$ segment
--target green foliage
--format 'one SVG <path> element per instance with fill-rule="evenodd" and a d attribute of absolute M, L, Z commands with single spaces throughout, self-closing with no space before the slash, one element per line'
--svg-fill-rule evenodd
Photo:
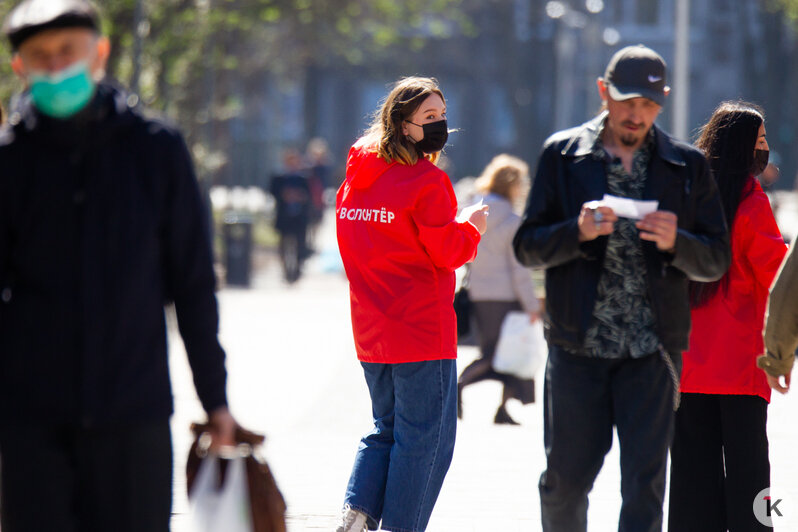
<path fill-rule="evenodd" d="M 798 0 L 766 0 L 766 6 L 769 10 L 776 11 L 781 11 L 795 23 L 798 23 Z"/>
<path fill-rule="evenodd" d="M 14 75 L 10 65 L 10 48 L 4 38 L 0 48 L 0 102 L 5 110 L 12 94 L 21 89 L 21 86 Z M 0 0 L 0 20 L 4 20 L 13 5 L 9 0 Z"/>
<path fill-rule="evenodd" d="M 143 37 L 141 95 L 151 104 L 186 120 L 190 108 L 196 109 L 208 99 L 201 87 L 210 80 L 215 84 L 212 106 L 227 99 L 233 78 L 246 78 L 264 72 L 280 76 L 290 75 L 312 64 L 324 65 L 361 62 L 366 55 L 378 59 L 400 51 L 403 45 L 418 47 L 419 38 L 442 38 L 460 30 L 467 23 L 460 11 L 464 0 L 405 1 L 387 0 L 141 0 L 150 30 Z M 105 0 L 110 35 L 118 48 L 109 70 L 124 82 L 131 78 L 133 57 L 133 16 L 136 0 Z"/>
<path fill-rule="evenodd" d="M 226 164 L 232 152 L 231 133 L 225 122 L 237 117 L 255 115 L 268 105 L 262 92 L 265 80 L 279 81 L 301 80 L 310 67 L 347 68 L 353 65 L 404 62 L 414 53 L 420 52 L 429 41 L 459 34 L 474 35 L 474 27 L 466 15 L 467 5 L 478 4 L 478 0 L 93 0 L 103 13 L 103 32 L 111 40 L 111 53 L 107 70 L 111 77 L 136 91 L 147 106 L 177 122 L 191 147 L 200 177 L 209 177 Z M 3 38 L 0 47 L 0 101 L 5 106 L 23 87 L 10 68 L 11 51 Z M 7 14 L 20 0 L 0 0 L 0 20 L 4 20 Z"/>
<path fill-rule="evenodd" d="M 327 67 L 402 58 L 408 51 L 419 51 L 429 40 L 473 31 L 463 5 L 471 0 L 94 0 L 103 11 L 104 33 L 111 39 L 112 51 L 108 67 L 109 74 L 125 85 L 132 84 L 139 65 L 138 92 L 145 103 L 175 119 L 185 131 L 192 146 L 207 145 L 202 153 L 213 154 L 212 124 L 247 111 L 247 101 L 242 102 L 242 90 L 258 88 L 257 80 L 269 76 L 279 79 L 290 78 L 312 65 Z M 10 51 L 4 41 L 0 52 L 0 102 L 8 102 L 11 95 L 22 89 L 9 67 Z M 0 16 L 3 20 L 17 0 L 0 0 Z M 137 5 L 143 17 L 136 28 Z"/>

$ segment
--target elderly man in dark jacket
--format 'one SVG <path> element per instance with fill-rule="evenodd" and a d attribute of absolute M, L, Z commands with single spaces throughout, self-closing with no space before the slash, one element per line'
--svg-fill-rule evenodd
<path fill-rule="evenodd" d="M 617 429 L 621 447 L 622 505 L 619 530 L 630 532 L 661 531 L 667 453 L 672 434 L 674 408 L 677 404 L 681 352 L 686 349 L 690 324 L 688 279 L 707 281 L 719 278 L 730 264 L 729 240 L 719 197 L 706 160 L 698 150 L 675 141 L 653 124 L 667 95 L 664 60 L 652 50 L 637 45 L 623 49 L 613 57 L 597 87 L 607 108 L 597 118 L 579 127 L 555 134 L 545 143 L 524 217 L 514 240 L 515 255 L 525 266 L 546 268 L 546 334 L 549 345 L 544 404 L 547 468 L 540 480 L 543 530 L 573 532 L 586 530 L 587 496 L 612 444 L 613 426 Z M 612 208 L 635 200 L 655 200 L 656 206 L 636 204 L 626 213 Z M 654 211 L 637 217 L 635 209 Z"/>
<path fill-rule="evenodd" d="M 202 203 L 188 151 L 178 131 L 160 121 L 147 118 L 136 107 L 136 97 L 101 81 L 109 50 L 108 40 L 99 35 L 98 12 L 84 0 L 25 0 L 8 16 L 4 28 L 14 51 L 12 67 L 28 87 L 12 111 L 9 124 L 0 131 L 0 443 L 2 463 L 2 531 L 168 531 L 170 518 L 172 457 L 169 424 L 172 406 L 168 369 L 164 304 L 174 302 L 199 397 L 215 429 L 215 445 L 231 444 L 235 422 L 227 409 L 225 355 L 217 339 L 217 313 L 211 255 Z"/>

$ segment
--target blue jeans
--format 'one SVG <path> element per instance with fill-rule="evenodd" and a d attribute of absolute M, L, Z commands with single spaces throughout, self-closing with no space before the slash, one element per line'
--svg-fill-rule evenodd
<path fill-rule="evenodd" d="M 662 530 L 664 493 L 667 455 L 673 432 L 673 384 L 666 364 L 658 353 L 638 359 L 609 360 L 570 354 L 551 344 L 546 371 L 544 398 L 544 436 L 548 468 L 541 476 L 539 486 L 543 532 L 578 532 L 587 530 L 588 494 L 612 444 L 613 425 L 617 430 L 620 446 L 622 507 L 619 522 L 619 532 L 653 532 Z"/>
<path fill-rule="evenodd" d="M 425 530 L 453 456 L 456 427 L 456 395 L 457 377 L 455 360 L 434 360 L 430 361 L 396 364 L 362 363 L 372 402 L 374 429 L 361 440 L 347 489 L 345 504 L 366 514 L 370 529 L 376 529 L 382 521 L 382 529 L 397 532 L 419 532 Z"/>

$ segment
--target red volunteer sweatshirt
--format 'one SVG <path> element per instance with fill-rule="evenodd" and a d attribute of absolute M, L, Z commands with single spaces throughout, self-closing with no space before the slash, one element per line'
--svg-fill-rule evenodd
<path fill-rule="evenodd" d="M 411 166 L 395 162 L 387 164 L 362 139 L 350 149 L 344 182 L 338 191 L 336 208 L 338 244 L 350 285 L 351 317 L 358 360 L 374 363 L 399 363 L 456 358 L 456 320 L 452 304 L 455 284 L 455 269 L 474 259 L 481 236 L 473 224 L 456 222 L 457 203 L 449 178 L 441 169 L 423 158 Z"/>

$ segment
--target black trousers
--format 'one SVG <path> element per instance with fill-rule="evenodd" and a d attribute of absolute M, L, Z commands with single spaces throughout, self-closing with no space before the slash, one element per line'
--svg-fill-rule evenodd
<path fill-rule="evenodd" d="M 767 403 L 762 397 L 747 395 L 714 395 L 685 393 L 676 414 L 674 439 L 671 452 L 671 471 L 669 517 L 669 532 L 745 532 L 773 530 L 757 521 L 752 510 L 754 498 L 763 489 L 770 486 L 770 469 L 766 428 L 767 416 Z"/>
<path fill-rule="evenodd" d="M 1 484 L 0 511 L 3 532 L 168 532 L 171 510 L 172 447 L 168 420 L 154 424 L 96 429 L 86 429 L 69 426 L 48 426 L 4 427 L 0 433 Z"/>
<path fill-rule="evenodd" d="M 308 256 L 307 237 L 307 224 L 303 223 L 301 224 L 296 224 L 288 228 L 281 230 L 279 236 L 279 252 L 285 280 L 292 283 L 298 280 L 302 273 L 302 267 L 305 260 Z"/>
<path fill-rule="evenodd" d="M 550 344 L 544 388 L 544 437 L 548 467 L 541 476 L 539 484 L 543 532 L 583 532 L 587 530 L 588 495 L 613 442 L 613 425 L 617 430 L 620 447 L 621 489 L 623 500 L 619 521 L 619 532 L 662 532 L 667 455 L 673 432 L 673 401 L 674 387 L 666 363 L 658 352 L 639 359 L 613 360 L 574 355 Z"/>

